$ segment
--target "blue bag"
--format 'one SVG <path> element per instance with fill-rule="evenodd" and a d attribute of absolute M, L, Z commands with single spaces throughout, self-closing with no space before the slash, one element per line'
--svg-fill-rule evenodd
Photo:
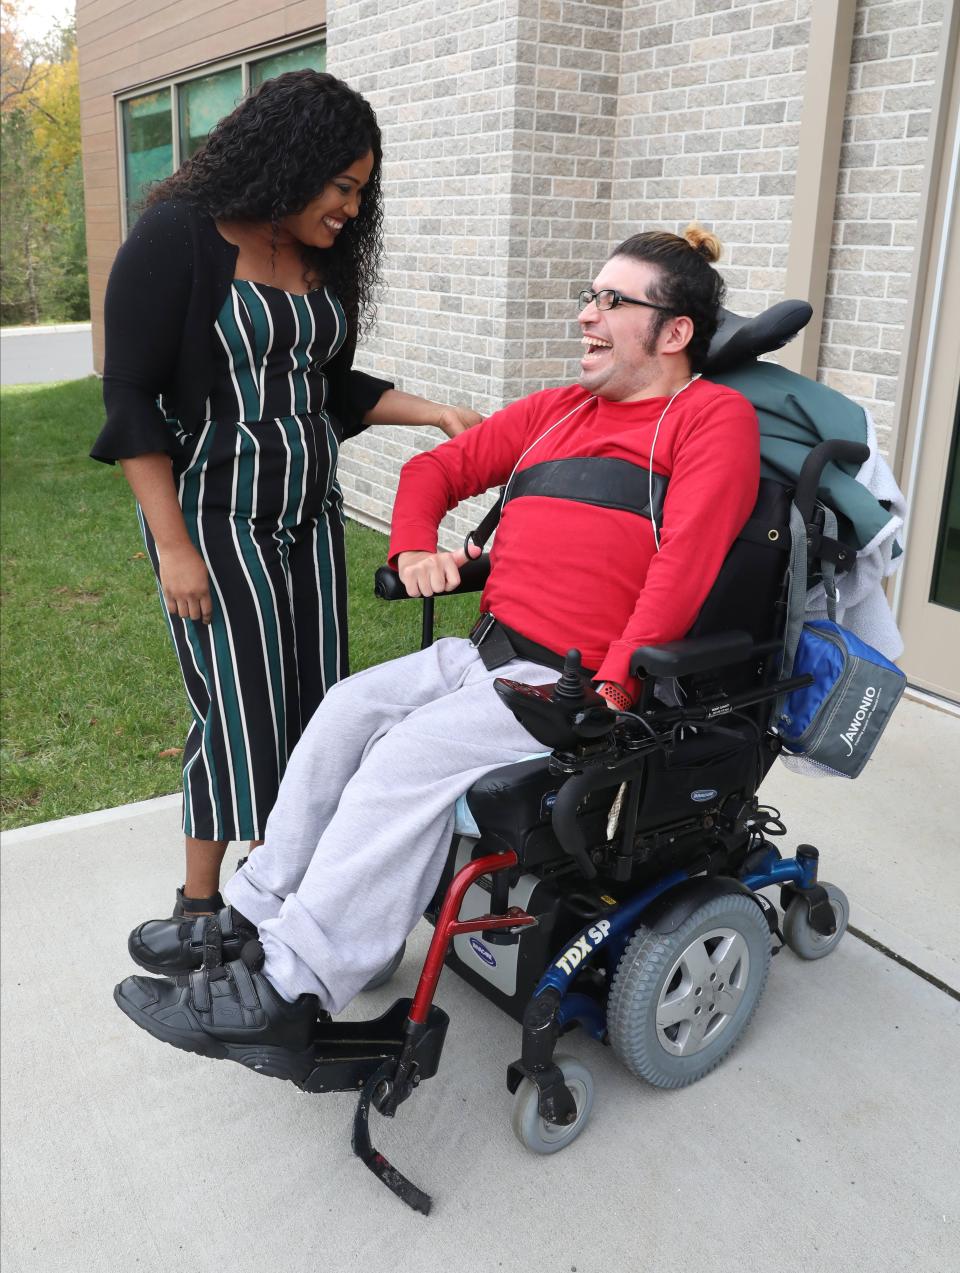
<path fill-rule="evenodd" d="M 815 678 L 812 685 L 789 693 L 781 707 L 777 728 L 787 750 L 803 756 L 837 775 L 857 777 L 872 753 L 907 683 L 903 672 L 876 650 L 831 620 L 813 620 L 803 624 L 793 663 L 793 675 L 810 674 Z"/>

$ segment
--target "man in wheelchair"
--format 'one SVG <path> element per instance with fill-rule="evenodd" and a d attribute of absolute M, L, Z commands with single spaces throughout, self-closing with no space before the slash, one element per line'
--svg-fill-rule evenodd
<path fill-rule="evenodd" d="M 661 232 L 634 235 L 617 248 L 581 299 L 580 322 L 584 348 L 578 384 L 536 393 L 497 412 L 479 426 L 404 465 L 394 513 L 390 553 L 408 595 L 428 597 L 457 588 L 468 552 L 437 552 L 437 528 L 445 513 L 466 498 L 503 486 L 502 511 L 478 623 L 469 638 L 451 638 L 346 679 L 325 698 L 291 758 L 263 843 L 223 890 L 231 905 L 209 920 L 147 922 L 131 933 L 130 952 L 137 963 L 162 977 L 129 977 L 114 992 L 121 1010 L 154 1036 L 190 1052 L 230 1059 L 280 1077 L 299 1077 L 320 1013 L 338 1013 L 391 960 L 430 902 L 446 865 L 457 799 L 485 774 L 544 749 L 497 696 L 496 678 L 522 683 L 554 681 L 569 649 L 581 650 L 584 670 L 612 712 L 629 711 L 642 689 L 630 666 L 636 647 L 669 643 L 687 634 L 756 502 L 760 474 L 756 412 L 739 392 L 699 378 L 725 288 L 713 267 L 720 248 L 713 236 L 691 226 L 683 237 Z"/>

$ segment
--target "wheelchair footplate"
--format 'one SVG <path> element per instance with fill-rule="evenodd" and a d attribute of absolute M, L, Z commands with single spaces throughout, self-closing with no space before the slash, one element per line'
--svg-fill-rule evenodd
<path fill-rule="evenodd" d="M 459 933 L 502 929 L 513 930 L 536 924 L 536 918 L 512 907 L 505 914 L 485 915 L 466 920 L 459 919 L 460 906 L 467 890 L 478 877 L 515 866 L 517 855 L 511 851 L 474 859 L 459 871 L 451 883 L 439 914 L 414 999 L 399 999 L 380 1017 L 366 1022 L 318 1021 L 314 1038 L 314 1066 L 299 1086 L 309 1093 L 360 1090 L 352 1131 L 352 1150 L 380 1180 L 411 1208 L 427 1216 L 432 1206 L 431 1197 L 406 1178 L 370 1143 L 369 1118 L 371 1104 L 383 1116 L 391 1117 L 422 1081 L 436 1074 L 450 1018 L 432 1000 L 450 941 Z"/>
<path fill-rule="evenodd" d="M 314 1066 L 299 1086 L 307 1093 L 360 1090 L 353 1126 L 352 1145 L 355 1154 L 408 1205 L 428 1215 L 432 1199 L 403 1176 L 371 1145 L 368 1122 L 371 1104 L 384 1115 L 392 1117 L 398 1107 L 422 1081 L 436 1074 L 450 1018 L 441 1008 L 431 1005 L 422 1024 L 411 1021 L 412 999 L 399 999 L 381 1016 L 372 1020 L 351 1022 L 318 1020 L 314 1036 Z"/>

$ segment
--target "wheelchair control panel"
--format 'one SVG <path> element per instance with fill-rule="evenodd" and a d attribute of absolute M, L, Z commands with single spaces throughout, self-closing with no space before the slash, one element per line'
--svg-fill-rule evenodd
<path fill-rule="evenodd" d="M 613 732 L 617 716 L 583 676 L 580 651 L 573 649 L 567 653 L 561 678 L 554 684 L 531 685 L 504 678 L 494 680 L 495 691 L 516 718 L 536 740 L 553 750 L 571 750 L 579 744 L 601 738 Z"/>

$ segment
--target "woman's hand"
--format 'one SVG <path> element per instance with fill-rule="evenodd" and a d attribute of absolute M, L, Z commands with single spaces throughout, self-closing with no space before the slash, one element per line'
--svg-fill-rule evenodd
<path fill-rule="evenodd" d="M 170 456 L 162 453 L 150 453 L 121 460 L 122 469 L 144 514 L 158 552 L 160 584 L 170 615 L 211 623 L 212 607 L 208 574 L 203 559 L 189 537 L 173 480 Z"/>
<path fill-rule="evenodd" d="M 447 406 L 394 389 L 387 389 L 377 402 L 364 416 L 364 424 L 402 425 L 418 427 L 435 426 L 445 433 L 448 438 L 452 438 L 479 423 L 483 417 L 478 413 L 464 406 Z"/>
<path fill-rule="evenodd" d="M 158 548 L 160 583 L 169 613 L 184 619 L 188 618 L 210 624 L 212 617 L 212 606 L 208 572 L 203 559 L 192 543 L 186 542 L 172 547 Z"/>
<path fill-rule="evenodd" d="M 448 438 L 453 438 L 482 421 L 483 417 L 478 413 L 464 406 L 450 406 L 442 409 L 436 425 L 445 433 Z"/>

